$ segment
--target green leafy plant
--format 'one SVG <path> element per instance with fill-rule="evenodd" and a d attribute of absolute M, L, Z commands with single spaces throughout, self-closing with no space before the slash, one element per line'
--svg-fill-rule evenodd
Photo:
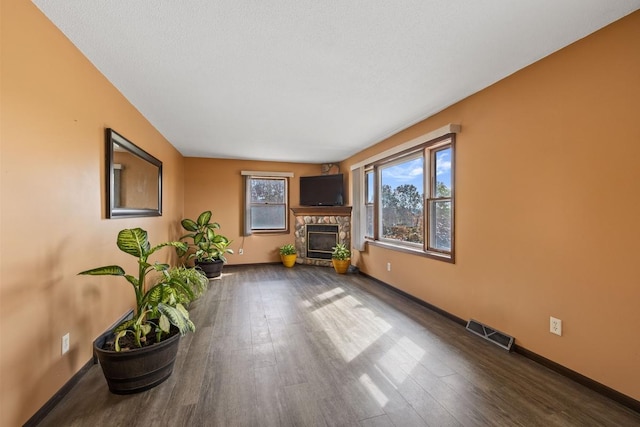
<path fill-rule="evenodd" d="M 292 244 L 285 244 L 279 248 L 279 251 L 280 255 L 296 255 L 297 253 L 294 245 Z"/>
<path fill-rule="evenodd" d="M 190 233 L 184 235 L 179 239 L 192 238 L 195 251 L 188 255 L 188 259 L 194 258 L 198 261 L 210 261 L 221 260 L 226 263 L 225 254 L 233 254 L 233 250 L 229 248 L 231 241 L 226 237 L 217 233 L 216 230 L 220 229 L 219 223 L 215 222 L 211 222 L 212 211 L 204 211 L 195 221 L 190 219 L 183 219 L 181 222 L 182 227 Z"/>
<path fill-rule="evenodd" d="M 182 252 L 187 251 L 187 245 L 183 242 L 167 242 L 151 247 L 146 231 L 140 228 L 121 230 L 118 235 L 117 246 L 121 251 L 138 258 L 138 272 L 137 277 L 126 273 L 124 269 L 116 264 L 87 270 L 77 274 L 84 275 L 102 275 L 123 276 L 132 286 L 135 293 L 136 305 L 133 317 L 119 324 L 114 330 L 116 352 L 121 350 L 120 339 L 128 334 L 132 334 L 135 347 L 142 347 L 147 340 L 147 336 L 154 332 L 156 343 L 169 336 L 171 325 L 175 326 L 182 335 L 195 330 L 195 326 L 189 318 L 189 314 L 181 302 L 194 297 L 192 288 L 183 275 L 171 270 L 169 265 L 157 263 L 149 264 L 148 257 L 163 247 L 171 246 Z M 150 272 L 159 272 L 159 277 L 155 284 L 146 289 L 146 279 Z"/>
<path fill-rule="evenodd" d="M 346 260 L 350 258 L 351 257 L 351 253 L 349 249 L 344 243 L 338 243 L 335 247 L 331 248 L 333 249 L 332 255 L 332 259 L 341 260 Z"/>
<path fill-rule="evenodd" d="M 209 284 L 208 278 L 200 270 L 183 266 L 172 268 L 167 271 L 172 280 L 182 281 L 191 289 L 193 296 L 183 293 L 178 293 L 177 298 L 178 302 L 184 305 L 189 303 L 202 296 L 207 289 Z"/>

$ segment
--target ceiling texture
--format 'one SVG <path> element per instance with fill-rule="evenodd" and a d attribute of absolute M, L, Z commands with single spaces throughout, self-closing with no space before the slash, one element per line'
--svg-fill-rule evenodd
<path fill-rule="evenodd" d="M 265 1 L 233 0 L 33 0 L 36 5 L 100 71 L 184 156 L 322 163 L 338 162 L 449 106 L 640 8 L 640 0 L 281 0 Z"/>

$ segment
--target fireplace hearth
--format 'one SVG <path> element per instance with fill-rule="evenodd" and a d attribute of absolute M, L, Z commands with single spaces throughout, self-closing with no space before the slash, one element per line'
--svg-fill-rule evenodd
<path fill-rule="evenodd" d="M 332 266 L 331 258 L 332 248 L 338 243 L 343 243 L 350 247 L 350 225 L 351 207 L 326 207 L 299 207 L 291 209 L 295 217 L 295 244 L 298 255 L 296 263 L 324 266 Z"/>

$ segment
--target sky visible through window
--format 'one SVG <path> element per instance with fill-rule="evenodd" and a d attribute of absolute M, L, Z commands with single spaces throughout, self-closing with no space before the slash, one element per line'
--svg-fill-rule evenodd
<path fill-rule="evenodd" d="M 424 194 L 423 175 L 423 163 L 421 157 L 413 160 L 396 165 L 385 169 L 384 178 L 384 184 L 390 185 L 392 189 L 404 184 L 413 184 L 418 190 L 419 194 Z M 436 173 L 437 181 L 441 182 L 451 189 L 451 149 L 447 148 L 436 153 Z"/>

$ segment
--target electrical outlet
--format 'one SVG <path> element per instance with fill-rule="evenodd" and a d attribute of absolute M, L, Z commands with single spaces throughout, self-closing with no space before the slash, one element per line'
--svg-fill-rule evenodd
<path fill-rule="evenodd" d="M 550 332 L 559 336 L 562 336 L 562 320 L 552 317 L 550 317 Z"/>
<path fill-rule="evenodd" d="M 238 253 L 239 255 L 243 255 L 244 251 L 241 247 L 238 251 Z"/>
<path fill-rule="evenodd" d="M 61 354 L 64 354 L 68 352 L 69 351 L 70 341 L 70 334 L 68 333 L 62 337 L 61 346 Z"/>
<path fill-rule="evenodd" d="M 389 261 L 387 264 L 387 271 L 389 271 L 390 273 L 391 269 L 391 264 Z"/>

